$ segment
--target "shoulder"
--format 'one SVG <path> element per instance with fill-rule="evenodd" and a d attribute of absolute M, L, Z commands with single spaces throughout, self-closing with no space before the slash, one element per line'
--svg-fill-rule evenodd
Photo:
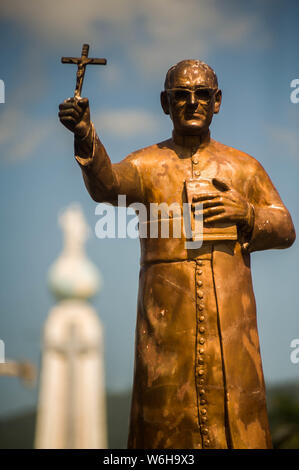
<path fill-rule="evenodd" d="M 218 154 L 224 159 L 234 164 L 243 166 L 245 171 L 260 172 L 265 171 L 260 162 L 255 158 L 249 154 L 243 151 L 227 145 L 221 143 L 211 139 L 211 146 L 213 151 Z"/>
<path fill-rule="evenodd" d="M 138 166 L 147 162 L 153 163 L 157 158 L 157 160 L 161 159 L 161 154 L 165 155 L 167 154 L 171 155 L 171 139 L 167 139 L 167 140 L 145 147 L 137 150 L 131 153 L 124 158 L 121 163 L 130 163 L 134 165 Z"/>

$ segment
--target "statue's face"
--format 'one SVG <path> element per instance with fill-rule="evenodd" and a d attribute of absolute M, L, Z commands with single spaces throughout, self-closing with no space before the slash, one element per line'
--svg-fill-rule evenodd
<path fill-rule="evenodd" d="M 184 135 L 199 135 L 208 130 L 214 114 L 219 111 L 221 100 L 221 91 L 214 85 L 210 74 L 201 68 L 195 65 L 186 65 L 175 70 L 171 77 L 171 82 L 168 89 L 163 92 L 161 96 L 162 106 L 165 112 L 171 117 L 175 131 Z"/>

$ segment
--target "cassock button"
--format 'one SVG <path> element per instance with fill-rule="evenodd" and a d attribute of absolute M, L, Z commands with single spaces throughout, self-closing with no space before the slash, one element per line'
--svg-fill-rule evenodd
<path fill-rule="evenodd" d="M 199 289 L 198 288 L 197 293 L 198 296 L 201 300 L 203 297 L 203 291 Z"/>
<path fill-rule="evenodd" d="M 201 418 L 202 422 L 206 423 L 208 419 L 206 416 L 202 416 Z"/>
<path fill-rule="evenodd" d="M 199 391 L 200 395 L 204 395 L 205 394 L 205 390 L 204 389 L 200 389 Z"/>
<path fill-rule="evenodd" d="M 202 314 L 199 318 L 199 319 L 201 322 L 204 321 L 205 318 Z"/>
<path fill-rule="evenodd" d="M 203 428 L 202 431 L 203 434 L 207 435 L 208 433 L 208 428 Z"/>
<path fill-rule="evenodd" d="M 202 303 L 200 303 L 198 307 L 201 312 L 204 308 L 204 304 Z"/>
<path fill-rule="evenodd" d="M 194 156 L 193 155 L 192 160 L 194 164 L 198 164 L 199 162 L 198 158 Z"/>
<path fill-rule="evenodd" d="M 199 330 L 202 334 L 203 333 L 205 332 L 205 328 L 204 327 L 200 327 Z"/>
<path fill-rule="evenodd" d="M 200 176 L 200 171 L 197 170 L 194 172 L 195 176 Z"/>
<path fill-rule="evenodd" d="M 199 365 L 200 364 L 204 364 L 204 360 L 201 358 L 199 359 L 198 360 Z"/>
<path fill-rule="evenodd" d="M 201 399 L 200 402 L 201 405 L 205 405 L 207 403 L 205 399 Z"/>
<path fill-rule="evenodd" d="M 207 411 L 204 407 L 201 411 L 201 414 L 205 416 L 207 413 Z"/>
<path fill-rule="evenodd" d="M 199 350 L 200 354 L 203 354 L 204 352 L 204 348 L 200 348 Z"/>
<path fill-rule="evenodd" d="M 202 260 L 198 260 L 197 262 L 198 266 L 202 266 L 203 264 Z"/>
<path fill-rule="evenodd" d="M 205 339 L 204 338 L 200 338 L 199 341 L 200 344 L 204 344 L 205 343 Z"/>
<path fill-rule="evenodd" d="M 200 376 L 204 375 L 204 370 L 200 369 L 198 372 L 198 373 Z"/>
<path fill-rule="evenodd" d="M 205 380 L 204 382 L 204 379 L 200 379 L 199 382 L 200 384 L 204 384 Z"/>
<path fill-rule="evenodd" d="M 200 280 L 199 281 L 198 279 L 197 284 L 200 288 L 203 284 L 204 283 Z"/>
<path fill-rule="evenodd" d="M 207 438 L 205 441 L 204 439 L 204 445 L 205 447 L 209 447 L 210 446 L 210 442 Z"/>

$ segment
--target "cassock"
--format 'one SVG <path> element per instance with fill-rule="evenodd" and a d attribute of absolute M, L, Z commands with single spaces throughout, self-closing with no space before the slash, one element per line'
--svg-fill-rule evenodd
<path fill-rule="evenodd" d="M 186 200 L 185 182 L 191 179 L 221 180 L 245 197 L 255 210 L 252 230 L 248 234 L 238 228 L 237 240 L 204 241 L 200 248 L 187 249 L 185 237 L 152 238 L 148 237 L 140 238 L 141 248 L 140 271 L 135 346 L 134 379 L 128 444 L 129 448 L 161 449 L 244 448 L 270 448 L 271 444 L 265 396 L 265 389 L 256 319 L 256 307 L 251 278 L 250 253 L 259 250 L 290 247 L 296 237 L 290 215 L 266 172 L 257 160 L 245 153 L 217 142 L 207 133 L 197 145 L 176 137 L 132 153 L 119 163 L 112 164 L 98 137 L 94 134 L 92 155 L 88 155 L 79 141 L 75 142 L 75 156 L 81 167 L 87 189 L 95 201 L 117 204 L 117 195 L 126 195 L 127 203 L 140 202 L 149 207 L 150 203 L 183 204 Z"/>

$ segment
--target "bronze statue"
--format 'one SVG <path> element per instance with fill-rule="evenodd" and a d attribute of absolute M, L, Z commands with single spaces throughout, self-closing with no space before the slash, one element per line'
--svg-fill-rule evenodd
<path fill-rule="evenodd" d="M 266 406 L 265 389 L 256 320 L 256 308 L 250 269 L 250 252 L 291 246 L 295 239 L 295 230 L 289 213 L 263 167 L 252 156 L 211 139 L 209 128 L 214 114 L 220 112 L 221 94 L 215 73 L 209 66 L 198 60 L 184 60 L 169 69 L 166 76 L 165 87 L 161 94 L 161 102 L 164 113 L 169 114 L 174 127 L 172 137 L 162 142 L 134 152 L 119 163 L 112 164 L 90 120 L 89 104 L 86 98 L 71 98 L 60 105 L 59 119 L 75 136 L 75 157 L 81 168 L 87 189 L 94 201 L 116 203 L 119 194 L 127 195 L 127 203 L 142 202 L 148 207 L 150 203 L 182 203 L 203 204 L 204 230 L 214 229 L 216 235 L 204 238 L 202 246 L 196 249 L 186 249 L 186 238 L 140 238 L 141 253 L 135 352 L 134 380 L 128 448 L 193 448 L 271 448 L 271 443 Z M 201 181 L 209 181 L 208 189 L 197 192 Z"/>

